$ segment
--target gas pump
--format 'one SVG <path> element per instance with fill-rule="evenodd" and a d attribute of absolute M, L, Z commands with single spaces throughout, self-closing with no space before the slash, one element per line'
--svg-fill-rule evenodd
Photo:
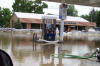
<path fill-rule="evenodd" d="M 56 33 L 56 17 L 54 16 L 49 15 L 47 16 L 43 16 L 42 25 L 42 37 L 44 40 L 51 41 L 55 41 Z"/>

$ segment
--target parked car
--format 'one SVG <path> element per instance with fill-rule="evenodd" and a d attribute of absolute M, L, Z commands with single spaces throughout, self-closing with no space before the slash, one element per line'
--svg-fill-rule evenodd
<path fill-rule="evenodd" d="M 96 31 L 100 31 L 100 27 L 96 27 L 95 29 Z"/>

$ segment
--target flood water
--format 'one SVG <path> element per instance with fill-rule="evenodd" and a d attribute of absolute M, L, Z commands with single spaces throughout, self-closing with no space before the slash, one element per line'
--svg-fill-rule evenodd
<path fill-rule="evenodd" d="M 87 56 L 94 52 L 96 48 L 100 48 L 100 41 L 98 37 L 97 40 L 89 40 L 89 38 L 94 38 L 92 37 L 86 37 L 83 39 L 79 39 L 67 37 L 64 38 L 64 42 L 59 44 L 53 44 L 41 43 L 37 43 L 32 41 L 32 35 L 26 34 L 25 36 L 24 34 L 22 35 L 8 32 L 4 33 L 6 32 L 0 32 L 0 49 L 2 49 L 6 51 L 10 56 L 13 62 L 14 66 L 100 66 L 100 63 L 95 61 L 97 61 L 97 59 L 96 58 L 86 59 L 80 59 L 64 58 L 56 58 L 52 57 L 52 54 L 57 54 L 62 53 L 76 55 L 83 56 Z"/>

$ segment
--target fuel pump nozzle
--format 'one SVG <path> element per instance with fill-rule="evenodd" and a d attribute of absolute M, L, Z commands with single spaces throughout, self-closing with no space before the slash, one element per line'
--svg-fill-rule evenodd
<path fill-rule="evenodd" d="M 97 48 L 96 53 L 97 59 L 99 63 L 100 61 L 100 48 Z"/>

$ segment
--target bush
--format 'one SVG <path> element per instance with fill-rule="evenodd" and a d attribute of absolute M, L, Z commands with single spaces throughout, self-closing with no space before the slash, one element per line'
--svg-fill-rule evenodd
<path fill-rule="evenodd" d="M 18 29 L 22 29 L 23 28 L 21 23 L 19 19 L 16 20 L 18 21 L 14 23 L 14 28 Z"/>

